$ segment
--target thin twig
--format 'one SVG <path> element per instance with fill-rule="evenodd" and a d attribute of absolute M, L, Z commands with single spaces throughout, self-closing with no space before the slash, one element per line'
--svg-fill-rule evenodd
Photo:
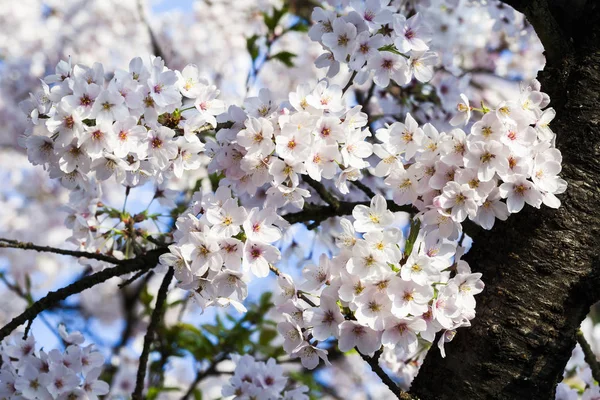
<path fill-rule="evenodd" d="M 304 301 L 312 307 L 317 307 L 317 305 L 300 291 L 298 290 L 296 294 L 297 294 L 298 298 L 302 299 Z M 271 264 L 269 264 L 269 268 L 276 276 L 280 276 L 282 274 L 281 273 L 278 268 Z"/>
<path fill-rule="evenodd" d="M 69 285 L 58 290 L 50 292 L 44 297 L 34 303 L 22 313 L 13 319 L 0 330 L 0 341 L 10 334 L 11 332 L 24 323 L 35 318 L 39 314 L 72 295 L 79 293 L 96 285 L 114 277 L 123 275 L 141 270 L 153 268 L 158 262 L 158 257 L 169 250 L 165 248 L 160 248 L 150 251 L 142 256 L 127 260 L 117 260 L 119 265 L 112 268 L 108 268 L 78 280 Z"/>
<path fill-rule="evenodd" d="M 342 91 L 344 93 L 352 86 L 354 78 L 356 77 L 357 73 L 357 71 L 353 71 L 353 72 L 348 82 L 345 86 Z"/>
<path fill-rule="evenodd" d="M 121 289 L 129 285 L 145 274 L 149 272 L 145 270 L 142 270 L 138 272 L 130 278 L 124 282 L 121 283 L 117 286 Z"/>
<path fill-rule="evenodd" d="M 376 88 L 376 84 L 374 83 L 373 82 L 367 93 L 360 103 L 362 107 L 362 111 L 366 112 L 366 109 L 369 104 L 370 101 L 374 94 L 375 88 Z"/>
<path fill-rule="evenodd" d="M 583 333 L 581 330 L 578 330 L 577 335 L 576 333 L 577 340 L 581 347 L 583 351 L 585 360 L 590 367 L 593 377 L 596 381 L 600 382 L 600 365 L 596 356 L 592 350 Z"/>
<path fill-rule="evenodd" d="M 33 321 L 33 318 L 29 320 L 24 332 L 23 338 L 21 339 L 25 340 L 27 339 L 29 331 L 30 331 Z"/>
<path fill-rule="evenodd" d="M 125 264 L 128 260 L 120 260 L 113 257 L 98 253 L 62 249 L 53 247 L 36 245 L 29 242 L 20 242 L 15 240 L 0 238 L 0 248 L 10 248 L 28 250 L 34 250 L 40 252 L 46 252 L 77 257 L 80 257 L 102 261 L 117 265 Z"/>
<path fill-rule="evenodd" d="M 29 304 L 31 301 L 31 299 L 18 285 L 10 283 L 7 279 L 4 272 L 0 272 L 0 281 L 6 285 L 8 289 L 12 291 L 20 297 L 27 301 Z"/>
<path fill-rule="evenodd" d="M 151 320 L 146 333 L 144 340 L 143 350 L 140 359 L 137 373 L 135 390 L 132 394 L 132 400 L 143 400 L 142 393 L 144 386 L 144 382 L 149 353 L 151 344 L 153 341 L 156 328 L 163 313 L 163 308 L 167 295 L 168 288 L 174 275 L 174 271 L 173 267 L 170 267 L 165 276 L 160 287 L 157 295 L 156 304 L 151 316 Z"/>

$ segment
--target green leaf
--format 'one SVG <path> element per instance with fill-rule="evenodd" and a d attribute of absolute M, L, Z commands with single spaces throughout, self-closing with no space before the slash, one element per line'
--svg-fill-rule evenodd
<path fill-rule="evenodd" d="M 193 392 L 194 400 L 202 400 L 203 396 L 202 397 L 202 393 L 200 389 L 195 389 Z"/>
<path fill-rule="evenodd" d="M 140 300 L 142 304 L 143 304 L 148 308 L 153 299 L 153 296 L 148 292 L 147 287 L 146 288 L 145 286 L 140 295 Z"/>
<path fill-rule="evenodd" d="M 224 178 L 225 176 L 221 173 L 213 173 L 209 175 L 209 178 L 211 183 L 211 187 L 214 189 L 218 188 L 220 180 Z M 201 185 L 198 185 L 198 190 L 200 186 Z M 200 179 L 199 182 L 201 182 Z"/>
<path fill-rule="evenodd" d="M 30 293 L 31 292 L 32 282 L 31 284 L 31 279 L 29 274 L 25 274 L 25 289 L 26 293 Z"/>
<path fill-rule="evenodd" d="M 253 61 L 258 57 L 259 53 L 259 49 L 256 43 L 260 36 L 256 35 L 251 36 L 253 37 L 247 38 L 247 49 Z"/>
<path fill-rule="evenodd" d="M 187 323 L 181 323 L 181 322 L 176 325 L 177 328 L 188 331 L 195 334 L 199 336 L 203 336 L 202 332 L 199 329 L 192 325 Z"/>
<path fill-rule="evenodd" d="M 274 15 L 270 16 L 266 13 L 263 14 L 265 24 L 270 32 L 273 32 L 281 19 L 287 12 L 288 11 L 287 6 L 284 6 L 280 9 L 274 9 L 273 14 Z"/>
<path fill-rule="evenodd" d="M 403 54 L 399 52 L 396 48 L 394 44 L 388 44 L 377 49 L 380 51 L 384 51 L 391 52 L 398 55 L 403 55 Z"/>
<path fill-rule="evenodd" d="M 208 324 L 204 324 L 203 326 L 202 324 L 202 329 L 203 329 L 209 333 L 219 338 L 222 332 L 222 330 L 217 326 L 212 325 Z"/>
<path fill-rule="evenodd" d="M 126 217 L 120 211 L 114 208 L 108 207 L 107 206 L 105 210 L 110 218 L 114 218 L 123 219 L 123 217 Z"/>
<path fill-rule="evenodd" d="M 270 329 L 264 329 L 260 332 L 259 339 L 259 344 L 265 346 L 267 346 L 277 335 L 277 331 Z"/>
<path fill-rule="evenodd" d="M 283 51 L 271 56 L 270 58 L 273 59 L 278 60 L 285 64 L 288 67 L 293 67 L 294 65 L 293 61 L 291 60 L 296 57 L 297 57 L 297 55 L 293 53 L 287 51 Z"/>
<path fill-rule="evenodd" d="M 421 223 L 419 219 L 415 217 L 415 219 L 411 221 L 411 225 L 409 235 L 406 244 L 404 255 L 405 257 L 409 257 L 412 252 L 415 243 L 420 229 L 420 225 Z"/>
<path fill-rule="evenodd" d="M 161 392 L 171 392 L 180 391 L 181 389 L 177 387 L 150 387 L 147 392 L 146 399 L 151 400 L 152 400 L 156 399 Z"/>
<path fill-rule="evenodd" d="M 180 349 L 184 350 L 194 355 L 197 360 L 201 360 L 212 356 L 215 352 L 215 347 L 211 341 L 205 336 L 203 332 L 191 324 L 179 323 L 171 328 L 169 338 L 173 338 L 170 341 L 175 342 L 175 346 Z"/>
<path fill-rule="evenodd" d="M 287 31 L 306 32 L 308 32 L 309 28 L 309 25 L 303 20 L 301 20 L 288 28 Z"/>

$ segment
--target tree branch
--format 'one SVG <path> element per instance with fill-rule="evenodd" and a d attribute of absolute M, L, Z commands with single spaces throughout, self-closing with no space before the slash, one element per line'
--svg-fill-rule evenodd
<path fill-rule="evenodd" d="M 166 300 L 169 285 L 174 275 L 174 271 L 173 267 L 170 267 L 167 272 L 158 291 L 155 308 L 152 313 L 151 320 L 146 333 L 144 340 L 143 350 L 140 359 L 137 373 L 135 390 L 132 394 L 132 400 L 143 400 L 142 393 L 144 386 L 144 382 L 149 353 L 151 344 L 154 338 L 154 334 L 160 319 L 163 313 L 163 307 Z"/>
<path fill-rule="evenodd" d="M 314 189 L 318 193 L 322 200 L 329 204 L 329 205 L 335 209 L 339 208 L 340 202 L 337 198 L 328 191 L 322 183 L 317 181 L 313 179 L 308 175 L 303 175 L 303 180 Z"/>
<path fill-rule="evenodd" d="M 325 220 L 334 216 L 339 216 L 350 215 L 356 205 L 370 205 L 370 201 L 358 202 L 350 202 L 340 201 L 338 207 L 334 207 L 330 205 L 326 206 L 316 205 L 312 203 L 306 203 L 303 210 L 295 213 L 288 213 L 282 217 L 292 224 L 302 222 L 314 221 L 316 225 Z M 387 200 L 387 208 L 393 212 L 406 212 L 412 214 L 416 213 L 420 210 L 408 205 L 399 206 L 391 200 Z"/>
<path fill-rule="evenodd" d="M 138 8 L 140 16 L 141 21 L 146 27 L 149 35 L 153 53 L 157 56 L 161 58 L 166 62 L 165 56 L 148 21 L 145 15 L 144 8 L 142 0 L 138 0 Z"/>
<path fill-rule="evenodd" d="M 417 400 L 419 399 L 401 390 L 396 384 L 385 372 L 381 367 L 378 362 L 382 352 L 381 348 L 371 357 L 367 355 L 363 354 L 355 348 L 362 358 L 371 368 L 374 373 L 378 375 L 381 380 L 398 399 L 403 400 Z"/>
<path fill-rule="evenodd" d="M 362 191 L 370 199 L 372 199 L 376 194 L 368 187 L 364 184 L 358 180 L 354 181 L 350 181 L 351 183 L 352 184 Z"/>
<path fill-rule="evenodd" d="M 56 291 L 51 291 L 44 297 L 34 303 L 22 313 L 12 320 L 0 330 L 0 342 L 19 326 L 28 321 L 34 319 L 37 315 L 74 294 L 80 293 L 90 288 L 111 278 L 146 269 L 152 269 L 158 262 L 158 257 L 169 250 L 166 248 L 159 248 L 151 251 L 142 256 L 127 260 L 118 260 L 118 266 L 106 269 L 80 279 L 73 283 Z"/>
<path fill-rule="evenodd" d="M 10 248 L 26 250 L 34 250 L 40 252 L 46 252 L 77 257 L 80 257 L 102 261 L 117 265 L 121 265 L 126 263 L 131 260 L 120 260 L 114 257 L 98 253 L 71 250 L 56 248 L 48 246 L 41 246 L 28 242 L 20 242 L 15 240 L 0 238 L 0 248 Z"/>
<path fill-rule="evenodd" d="M 600 164 L 597 159 L 600 140 L 598 97 L 600 90 L 600 72 L 597 67 L 600 62 L 600 9 L 595 2 L 587 1 L 583 10 L 572 10 L 574 14 L 582 13 L 586 17 L 572 25 L 563 22 L 558 28 L 550 26 L 566 20 L 546 3 L 558 4 L 560 0 L 512 0 L 507 2 L 526 14 L 546 48 L 547 64 L 538 76 L 544 92 L 549 93 L 556 115 L 551 127 L 556 134 L 556 146 L 563 156 L 561 177 L 568 182 L 568 189 L 561 197 L 561 207 L 556 210 L 544 207 L 539 210 L 528 208 L 495 226 L 492 232 L 481 230 L 471 249 L 464 258 L 475 271 L 483 274 L 485 289 L 477 298 L 476 317 L 468 329 L 461 330 L 446 350 L 446 357 L 442 358 L 438 351 L 429 351 L 411 387 L 411 392 L 426 400 L 441 400 L 461 398 L 476 400 L 549 399 L 555 397 L 556 385 L 562 379 L 565 366 L 576 343 L 576 334 L 591 305 L 600 299 L 600 258 L 598 233 L 600 229 Z M 564 41 L 569 41 L 567 51 L 562 54 L 558 50 Z M 538 16 L 551 14 L 549 27 Z M 576 8 L 576 2 L 562 2 Z M 570 29 L 575 35 L 563 34 Z"/>
<path fill-rule="evenodd" d="M 577 341 L 580 345 L 583 351 L 585 360 L 590 367 L 593 377 L 596 381 L 600 382 L 600 365 L 596 356 L 592 350 L 583 333 L 580 329 L 576 335 Z"/>
<path fill-rule="evenodd" d="M 536 33 L 543 44 L 548 63 L 558 63 L 571 49 L 567 36 L 552 13 L 548 5 L 548 0 L 504 0 L 503 2 L 509 5 L 526 16 L 528 20 L 534 28 Z"/>

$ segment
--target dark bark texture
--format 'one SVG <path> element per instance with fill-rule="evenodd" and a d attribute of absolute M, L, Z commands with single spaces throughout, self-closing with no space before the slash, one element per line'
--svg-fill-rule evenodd
<path fill-rule="evenodd" d="M 473 247 L 465 258 L 474 271 L 482 272 L 486 288 L 477 298 L 477 315 L 471 328 L 460 329 L 455 339 L 446 346 L 447 357 L 442 359 L 437 349 L 429 353 L 410 391 L 422 400 L 437 399 L 554 399 L 556 387 L 576 342 L 576 334 L 591 305 L 600 299 L 600 2 L 593 0 L 513 0 L 507 2 L 524 13 L 542 40 L 546 51 L 547 65 L 539 75 L 543 91 L 550 94 L 557 116 L 550 126 L 557 134 L 557 146 L 563 154 L 563 177 L 569 184 L 566 194 L 560 196 L 563 205 L 557 211 L 543 206 L 540 211 L 528 206 L 506 222 L 497 224 L 491 232 L 478 232 Z"/>

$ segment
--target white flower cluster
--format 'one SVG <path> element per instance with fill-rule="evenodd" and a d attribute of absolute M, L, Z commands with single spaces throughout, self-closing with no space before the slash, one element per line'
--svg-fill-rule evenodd
<path fill-rule="evenodd" d="M 309 388 L 306 386 L 301 386 L 294 389 L 289 389 L 288 379 L 284 374 L 282 367 L 278 365 L 272 357 L 266 362 L 256 361 L 252 356 L 248 355 L 239 356 L 234 354 L 232 358 L 236 365 L 234 373 L 227 384 L 222 389 L 222 395 L 229 399 L 250 399 L 273 400 L 309 400 L 307 393 Z"/>
<path fill-rule="evenodd" d="M 518 99 L 501 103 L 494 109 L 472 107 L 465 95 L 451 124 L 468 124 L 473 111 L 484 115 L 471 126 L 469 135 L 457 127 L 448 133 L 438 131 L 431 123 L 421 127 L 411 115 L 376 131 L 377 144 L 371 135 L 369 117 L 359 106 L 350 106 L 342 88 L 323 79 L 315 85 L 302 84 L 280 105 L 266 88 L 240 106 L 226 106 L 216 98 L 220 91 L 198 76 L 198 69 L 190 64 L 182 72 L 169 70 L 158 57 L 147 67 L 135 58 L 127 71 L 118 71 L 107 81 L 100 63 L 91 68 L 62 62 L 44 84 L 44 93 L 22 104 L 33 123 L 24 140 L 31 163 L 42 164 L 67 187 L 76 189 L 71 221 L 82 242 L 89 234 L 99 199 L 92 183 L 116 176 L 116 181 L 132 187 L 152 178 L 158 185 L 201 167 L 200 152 L 211 158 L 207 169 L 221 180 L 215 193 L 195 194 L 191 205 L 177 221 L 170 253 L 160 256 L 160 265 L 174 267 L 179 287 L 190 290 L 201 307 L 232 305 L 242 312 L 251 276 L 264 277 L 282 256 L 276 245 L 289 225 L 280 215 L 283 207 L 303 209 L 309 185 L 335 209 L 335 199 L 328 198 L 327 187 L 319 182 L 331 181 L 342 195 L 351 195 L 348 182 L 360 179 L 365 171 L 378 178 L 380 193 L 391 194 L 396 205 L 410 205 L 419 210 L 406 241 L 399 223 L 382 194 L 372 197 L 370 207 L 358 204 L 353 211 L 354 222 L 342 218 L 343 232 L 335 238 L 338 250 L 303 270 L 304 281 L 297 286 L 288 275 L 280 274 L 279 283 L 283 293 L 275 302 L 286 319 L 277 326 L 284 339 L 284 349 L 308 368 L 315 368 L 328 354 L 320 343 L 334 336 L 341 351 L 354 349 L 372 355 L 384 346 L 386 362 L 393 364 L 420 358 L 441 330 L 439 349 L 475 316 L 475 295 L 483 289 L 481 274 L 473 273 L 461 257 L 462 224 L 467 217 L 487 229 L 529 204 L 535 207 L 561 205 L 555 195 L 564 191 L 567 183 L 559 177 L 561 154 L 554 146 L 554 135 L 548 126 L 555 114 L 536 81 L 522 91 Z M 349 64 L 356 84 L 371 78 L 377 86 L 387 87 L 391 79 L 401 86 L 415 78 L 423 82 L 431 79 L 437 56 L 428 50 L 430 35 L 418 13 L 407 19 L 396 8 L 378 0 L 353 1 L 346 16 L 317 8 L 309 35 L 331 51 L 316 62 L 330 65 L 329 76 L 336 75 L 340 62 Z M 232 395 L 238 390 L 268 390 L 267 386 L 243 379 L 232 385 Z M 217 134 L 201 143 L 196 134 L 210 130 Z M 244 359 L 240 371 L 253 366 L 253 360 Z M 373 166 L 368 159 L 374 154 L 381 160 Z"/>
<path fill-rule="evenodd" d="M 428 27 L 423 24 L 420 14 L 416 13 L 408 19 L 398 12 L 398 7 L 393 6 L 379 0 L 352 0 L 346 15 L 339 17 L 336 11 L 323 9 L 318 7 L 313 11 L 312 18 L 315 23 L 309 31 L 309 37 L 314 41 L 320 42 L 327 51 L 316 60 L 317 67 L 323 68 L 328 67 L 328 77 L 333 77 L 340 71 L 340 64 L 347 63 L 349 68 L 356 73 L 355 83 L 362 84 L 372 77 L 375 84 L 381 87 L 387 87 L 391 79 L 401 86 L 408 84 L 413 77 L 422 82 L 428 82 L 433 76 L 433 68 L 438 62 L 437 54 L 429 50 L 428 43 L 431 39 L 431 33 Z"/>
<path fill-rule="evenodd" d="M 0 353 L 2 357 L 2 366 L 0 370 L 0 398 L 7 399 L 82 399 L 97 400 L 99 396 L 106 395 L 109 390 L 108 384 L 98 379 L 100 375 L 104 361 L 104 357 L 93 345 L 81 346 L 84 341 L 83 337 L 78 331 L 68 334 L 61 324 L 59 331 L 62 338 L 68 345 L 64 352 L 54 349 L 47 353 L 42 350 L 36 350 L 36 344 L 33 334 L 26 339 L 22 339 L 19 333 L 14 334 L 12 344 L 7 338 L 0 346 Z"/>
<path fill-rule="evenodd" d="M 198 75 L 198 67 L 190 64 L 180 72 L 167 69 L 162 59 L 155 57 L 149 66 L 145 66 L 141 58 L 135 58 L 130 62 L 128 71 L 118 69 L 108 81 L 103 66 L 97 62 L 91 67 L 62 61 L 58 64 L 54 75 L 47 76 L 42 82 L 43 91 L 20 104 L 32 123 L 20 143 L 27 148 L 28 159 L 35 165 L 41 164 L 48 168 L 51 177 L 59 179 L 68 188 L 84 187 L 93 176 L 99 182 L 114 176 L 118 182 L 133 188 L 151 178 L 160 184 L 172 176 L 181 178 L 184 170 L 193 170 L 200 167 L 200 154 L 204 146 L 195 134 L 196 130 L 208 124 L 216 126 L 215 116 L 224 110 L 224 103 L 216 98 L 220 92 Z"/>
<path fill-rule="evenodd" d="M 348 193 L 347 180 L 355 180 L 361 177 L 360 170 L 370 165 L 365 159 L 372 154 L 372 145 L 365 140 L 372 135 L 368 128 L 363 129 L 367 124 L 367 115 L 357 106 L 350 108 L 344 105 L 342 89 L 336 85 L 330 85 L 325 79 L 312 88 L 307 84 L 301 85 L 289 95 L 289 107 L 277 105 L 267 89 L 262 89 L 257 97 L 249 97 L 244 104 L 244 109 L 232 106 L 225 118 L 235 122 L 231 128 L 220 130 L 216 136 L 216 143 L 207 143 L 207 152 L 213 156 L 208 168 L 209 172 L 222 172 L 226 178 L 225 183 L 232 186 L 238 194 L 249 193 L 252 197 L 257 190 L 267 184 L 273 186 L 266 191 L 268 198 L 265 204 L 269 207 L 279 208 L 289 204 L 301 209 L 304 204 L 304 197 L 311 196 L 307 190 L 300 187 L 299 174 L 305 174 L 317 181 L 336 178 L 336 187 L 343 193 Z"/>
<path fill-rule="evenodd" d="M 280 227 L 287 225 L 276 213 L 274 209 L 267 208 L 260 210 L 256 207 L 249 211 L 244 207 L 238 205 L 237 199 L 232 198 L 230 189 L 221 186 L 214 195 L 210 193 L 202 196 L 198 193 L 194 196 L 191 207 L 176 222 L 177 229 L 174 235 L 176 243 L 169 246 L 170 253 L 160 255 L 160 263 L 165 266 L 173 266 L 181 288 L 192 290 L 196 300 L 203 309 L 213 305 L 226 306 L 230 304 L 240 311 L 247 310 L 241 303 L 247 296 L 247 283 L 250 279 L 249 272 L 258 277 L 266 277 L 269 273 L 270 265 L 280 260 L 280 252 L 272 243 L 277 241 L 282 237 Z"/>
<path fill-rule="evenodd" d="M 483 118 L 472 125 L 469 136 L 462 129 L 454 129 L 448 133 L 440 132 L 432 125 L 428 123 L 421 128 L 409 113 L 404 123 L 398 122 L 377 131 L 376 136 L 383 143 L 374 145 L 374 151 L 382 160 L 373 171 L 376 176 L 385 177 L 385 183 L 392 188 L 394 201 L 399 205 L 412 204 L 424 212 L 424 229 L 437 229 L 444 238 L 456 239 L 460 229 L 458 224 L 469 218 L 486 229 L 491 229 L 496 218 L 504 220 L 512 213 L 520 211 L 526 203 L 538 208 L 543 204 L 557 209 L 561 203 L 555 195 L 566 191 L 566 182 L 557 176 L 561 170 L 561 152 L 554 147 L 554 134 L 548 126 L 555 114 L 552 108 L 541 111 L 549 104 L 550 98 L 540 91 L 539 82 L 533 81 L 531 85 L 523 90 L 519 99 L 503 102 L 494 111 L 482 106 Z M 458 104 L 459 113 L 450 121 L 455 125 L 467 123 L 473 109 L 464 96 L 465 103 Z"/>
<path fill-rule="evenodd" d="M 310 343 L 310 339 L 320 342 L 335 336 L 341 351 L 348 351 L 355 347 L 363 354 L 371 355 L 384 346 L 404 354 L 410 354 L 423 347 L 418 337 L 429 343 L 433 342 L 438 331 L 447 330 L 451 334 L 457 327 L 469 325 L 469 320 L 475 316 L 475 296 L 484 289 L 480 273 L 472 273 L 467 263 L 459 259 L 463 251 L 457 244 L 442 237 L 436 232 L 421 231 L 416 241 L 405 248 L 403 234 L 396 226 L 394 214 L 388 210 L 385 199 L 379 194 L 372 199 L 370 207 L 358 205 L 353 210 L 354 224 L 345 218 L 340 221 L 344 231 L 335 240 L 341 252 L 330 259 L 322 254 L 318 265 L 310 265 L 303 270 L 304 282 L 298 286 L 302 293 L 307 293 L 309 298 L 320 297 L 319 307 L 306 307 L 298 296 L 298 291 L 289 277 L 283 274 L 278 280 L 283 292 L 278 299 L 278 309 L 289 317 L 277 327 L 285 340 L 284 347 L 292 356 L 301 357 L 302 364 L 308 368 L 316 368 L 323 351 Z M 439 345 L 441 349 L 448 336 L 442 335 Z"/>

